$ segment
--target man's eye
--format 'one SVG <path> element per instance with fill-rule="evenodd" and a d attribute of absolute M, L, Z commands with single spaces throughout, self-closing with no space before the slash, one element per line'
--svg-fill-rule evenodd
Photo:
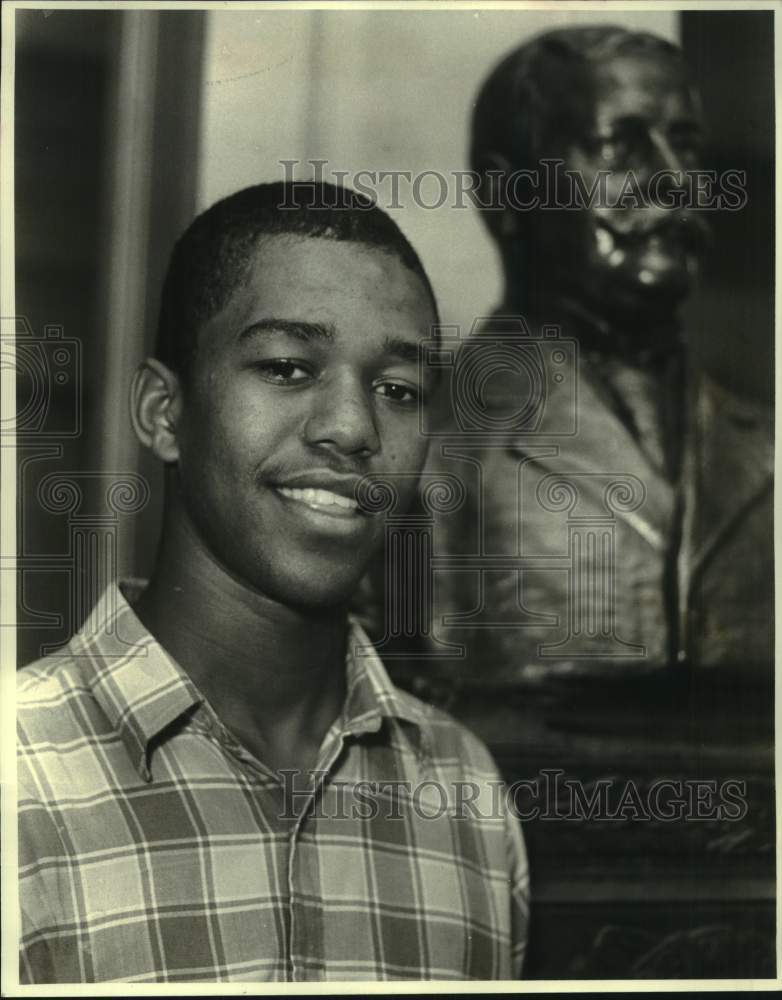
<path fill-rule="evenodd" d="M 305 381 L 311 377 L 311 373 L 300 363 L 289 359 L 276 359 L 258 362 L 253 366 L 261 375 L 266 380 L 275 384 L 287 385 L 298 384 Z"/>
<path fill-rule="evenodd" d="M 421 394 L 418 388 L 404 383 L 391 381 L 386 381 L 375 385 L 375 390 L 381 395 L 397 403 L 416 403 L 419 399 Z"/>

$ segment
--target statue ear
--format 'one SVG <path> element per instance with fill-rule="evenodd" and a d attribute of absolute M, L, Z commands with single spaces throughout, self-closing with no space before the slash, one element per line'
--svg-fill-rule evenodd
<path fill-rule="evenodd" d="M 153 358 L 149 358 L 140 364 L 133 377 L 130 393 L 131 419 L 135 433 L 142 444 L 151 450 L 156 457 L 167 464 L 177 462 L 179 458 L 179 448 L 177 436 L 177 427 L 182 407 L 182 395 L 179 377 L 165 365 Z"/>
<path fill-rule="evenodd" d="M 480 196 L 480 203 L 485 206 L 501 206 L 486 212 L 485 221 L 496 238 L 502 241 L 514 238 L 518 232 L 518 213 L 508 202 L 508 184 L 514 169 L 507 157 L 498 152 L 487 151 L 482 157 L 478 169 L 481 175 Z"/>

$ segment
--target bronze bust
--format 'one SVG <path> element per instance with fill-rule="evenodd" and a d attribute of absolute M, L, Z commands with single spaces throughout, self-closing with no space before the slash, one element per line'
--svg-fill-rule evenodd
<path fill-rule="evenodd" d="M 523 363 L 482 379 L 479 402 L 502 433 L 468 437 L 454 418 L 448 448 L 434 442 L 431 468 L 460 476 L 468 494 L 460 508 L 438 519 L 433 542 L 438 558 L 428 650 L 446 663 L 450 676 L 504 685 L 547 677 L 646 671 L 682 665 L 769 672 L 772 654 L 771 449 L 767 416 L 752 401 L 738 398 L 688 363 L 687 336 L 677 312 L 690 289 L 707 236 L 704 206 L 703 136 L 698 97 L 690 85 L 681 50 L 664 40 L 612 26 L 549 30 L 511 53 L 485 80 L 474 110 L 471 150 L 487 226 L 500 251 L 505 279 L 504 300 L 493 316 L 477 323 L 459 357 L 474 366 L 513 345 Z M 535 419 L 515 426 L 501 414 L 521 413 L 519 400 L 530 395 L 530 358 L 541 370 Z"/>

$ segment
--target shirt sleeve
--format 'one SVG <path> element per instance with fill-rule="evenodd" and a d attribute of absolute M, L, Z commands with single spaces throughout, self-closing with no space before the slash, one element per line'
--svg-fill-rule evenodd
<path fill-rule="evenodd" d="M 511 959 L 514 978 L 521 978 L 527 946 L 530 904 L 528 860 L 520 821 L 509 808 L 505 817 L 509 875 L 510 881 L 511 917 L 510 921 L 511 933 Z"/>
<path fill-rule="evenodd" d="M 51 983 L 59 981 L 57 975 L 47 943 L 44 939 L 38 939 L 30 935 L 22 937 L 20 944 L 19 965 L 19 979 L 20 985 L 26 985 L 40 983 Z M 24 911 L 22 911 L 22 927 L 27 926 L 29 922 Z"/>
<path fill-rule="evenodd" d="M 19 971 L 20 984 L 31 984 L 61 981 L 53 965 L 50 947 L 50 935 L 58 933 L 56 913 L 58 890 L 64 880 L 65 861 L 62 857 L 55 823 L 49 811 L 31 798 L 26 797 L 18 802 L 20 938 Z"/>

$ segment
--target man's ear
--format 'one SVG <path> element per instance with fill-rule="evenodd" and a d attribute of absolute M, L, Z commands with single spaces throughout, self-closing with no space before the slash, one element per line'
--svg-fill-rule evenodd
<path fill-rule="evenodd" d="M 133 377 L 130 392 L 131 419 L 135 433 L 142 444 L 151 450 L 156 457 L 167 464 L 179 460 L 179 448 L 177 436 L 177 426 L 182 404 L 181 386 L 178 376 L 165 365 L 153 358 L 149 358 L 140 364 Z"/>
<path fill-rule="evenodd" d="M 516 211 L 508 202 L 508 180 L 513 172 L 512 164 L 504 154 L 493 151 L 487 151 L 482 155 L 479 169 L 482 175 L 481 198 L 482 204 L 502 206 L 500 210 L 487 213 L 487 221 L 496 238 L 508 239 L 517 235 L 518 220 Z"/>

